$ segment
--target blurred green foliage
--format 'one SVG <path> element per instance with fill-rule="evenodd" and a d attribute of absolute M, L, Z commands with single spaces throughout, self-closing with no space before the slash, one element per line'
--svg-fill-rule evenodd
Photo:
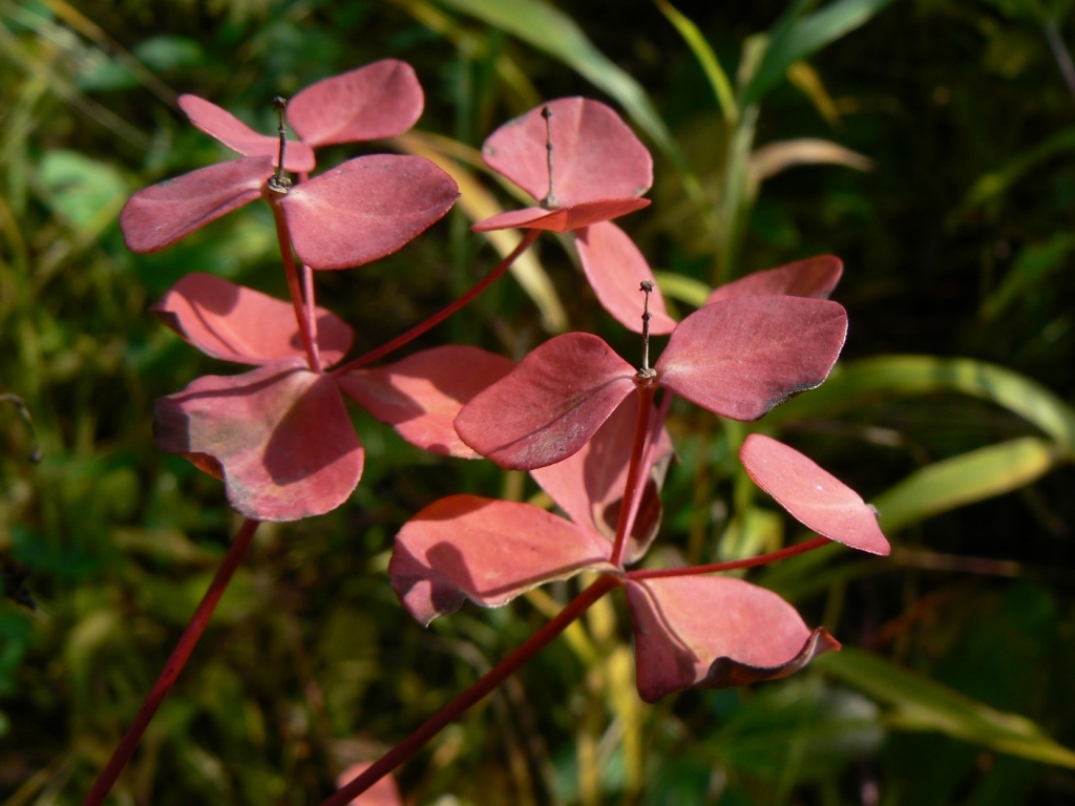
<path fill-rule="evenodd" d="M 236 0 L 0 1 L 0 393 L 19 395 L 34 420 L 32 432 L 11 403 L 0 403 L 0 549 L 6 598 L 0 600 L 0 804 L 77 804 L 147 692 L 237 527 L 217 482 L 152 446 L 151 402 L 205 373 L 234 371 L 198 354 L 146 315 L 146 307 L 186 271 L 207 271 L 284 295 L 270 216 L 254 205 L 151 257 L 125 251 L 115 217 L 131 191 L 224 157 L 222 149 L 185 122 L 174 102 L 181 91 L 206 96 L 265 132 L 272 129 L 271 97 L 387 55 L 412 62 L 428 94 L 421 138 L 396 144 L 446 160 L 505 206 L 514 203 L 475 163 L 473 151 L 497 124 L 546 98 L 581 93 L 612 102 L 647 139 L 658 160 L 652 207 L 624 221 L 684 314 L 714 282 L 824 251 L 843 257 L 847 273 L 836 295 L 852 318 L 845 362 L 828 382 L 755 426 L 782 435 L 875 501 L 895 546 L 892 559 L 857 558 L 840 549 L 803 555 L 755 574 L 850 645 L 788 681 L 740 691 L 686 693 L 650 708 L 634 695 L 631 647 L 607 600 L 400 773 L 402 786 L 418 804 L 1061 804 L 1075 800 L 1075 612 L 1073 564 L 1075 401 L 1075 75 L 1068 54 L 1075 41 L 1068 2 L 944 0 L 647 4 L 529 0 Z M 316 803 L 350 762 L 376 757 L 525 638 L 569 597 L 569 586 L 554 586 L 493 612 L 468 608 L 423 632 L 399 608 L 384 576 L 394 530 L 419 507 L 448 492 L 533 496 L 532 483 L 482 462 L 443 461 L 412 448 L 361 413 L 355 419 L 368 453 L 366 475 L 348 506 L 314 521 L 261 527 L 253 550 L 114 796 L 117 804 Z M 747 428 L 685 409 L 672 412 L 681 462 L 670 473 L 659 562 L 704 561 L 755 553 L 797 536 L 740 472 L 735 455 Z M 358 326 L 358 350 L 375 346 L 441 306 L 494 264 L 495 252 L 470 230 L 466 204 L 401 253 L 360 270 L 319 276 L 319 299 Z M 422 341 L 477 343 L 517 358 L 563 324 L 601 332 L 627 356 L 638 348 L 597 309 L 568 252 L 547 239 L 535 260 Z M 24 583 L 37 609 L 15 600 Z"/>

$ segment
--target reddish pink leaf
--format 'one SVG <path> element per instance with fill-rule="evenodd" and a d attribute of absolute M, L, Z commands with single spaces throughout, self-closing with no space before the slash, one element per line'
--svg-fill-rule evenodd
<path fill-rule="evenodd" d="M 484 389 L 507 375 L 516 366 L 511 360 L 475 347 L 449 345 L 422 351 L 393 364 L 380 368 L 355 370 L 336 376 L 340 387 L 379 420 L 393 426 L 405 440 L 425 450 L 440 454 L 474 459 L 478 455 L 460 440 L 453 424 L 463 405 Z"/>
<path fill-rule="evenodd" d="M 373 155 L 350 160 L 291 189 L 281 202 L 296 251 L 303 262 L 316 269 L 338 269 L 362 265 L 396 251 L 439 219 L 449 210 L 459 196 L 457 185 L 446 173 L 427 160 L 413 156 Z"/>
<path fill-rule="evenodd" d="M 754 420 L 799 392 L 818 386 L 826 377 L 838 356 L 846 334 L 846 311 L 835 302 L 787 296 L 753 296 L 720 301 L 699 309 L 678 325 L 655 366 L 660 384 L 689 400 L 722 416 L 745 421 Z"/>
<path fill-rule="evenodd" d="M 594 530 L 611 541 L 615 536 L 633 444 L 638 410 L 638 395 L 629 395 L 588 442 L 576 453 L 561 462 L 531 471 L 531 475 L 560 508 L 578 525 Z M 630 565 L 642 557 L 657 533 L 662 513 L 659 491 L 672 453 L 672 445 L 666 431 L 662 428 L 650 453 L 652 463 L 643 496 L 624 558 L 624 565 Z M 651 433 L 657 413 L 651 412 Z"/>
<path fill-rule="evenodd" d="M 212 221 L 260 197 L 268 179 L 273 173 L 272 159 L 268 157 L 249 157 L 212 165 L 143 189 L 129 199 L 120 214 L 120 222 L 127 247 L 136 253 L 149 253 L 165 248 Z"/>
<path fill-rule="evenodd" d="M 528 590 L 546 582 L 571 577 L 583 569 L 606 567 L 612 547 L 607 540 L 562 518 L 527 504 L 494 500 L 463 494 L 437 500 L 406 523 L 398 535 L 389 568 L 392 585 L 408 612 L 426 626 L 436 617 L 456 611 L 466 599 L 487 607 L 501 606 Z"/>
<path fill-rule="evenodd" d="M 157 304 L 150 308 L 166 325 L 206 354 L 223 360 L 262 365 L 289 358 L 305 356 L 292 305 L 259 292 L 204 273 L 190 273 L 174 285 Z M 319 349 L 323 361 L 329 366 L 340 361 L 351 347 L 354 332 L 342 319 L 321 308 L 317 308 L 317 319 Z"/>
<path fill-rule="evenodd" d="M 873 554 L 888 555 L 891 547 L 879 528 L 876 512 L 854 491 L 798 451 L 764 435 L 752 433 L 740 448 L 740 459 L 751 478 L 798 520 L 814 531 L 830 539 Z"/>
<path fill-rule="evenodd" d="M 279 152 L 279 137 L 261 134 L 253 130 L 221 107 L 197 96 L 185 94 L 179 97 L 178 103 L 196 127 L 233 150 L 247 157 L 270 156 L 276 166 Z M 313 150 L 307 144 L 293 140 L 288 142 L 285 153 L 285 169 L 294 172 L 308 172 L 313 170 L 316 164 Z"/>
<path fill-rule="evenodd" d="M 403 800 L 393 775 L 386 775 L 361 794 L 350 801 L 349 806 L 403 806 Z M 337 778 L 337 788 L 341 788 L 348 783 L 356 778 L 373 764 L 367 762 L 362 762 L 351 766 Z"/>
<path fill-rule="evenodd" d="M 205 376 L 194 381 L 181 393 L 156 400 L 154 432 L 158 446 L 167 452 L 211 457 L 222 469 L 229 504 L 247 518 L 272 521 L 291 521 L 331 512 L 347 499 L 359 481 L 363 466 L 363 451 L 349 419 L 339 389 L 331 377 L 310 372 L 300 359 L 291 359 L 233 377 Z"/>
<path fill-rule="evenodd" d="M 590 334 L 570 333 L 552 339 L 531 352 L 513 372 L 475 397 L 456 418 L 455 425 L 461 439 L 478 453 L 507 468 L 528 470 L 562 461 L 582 447 L 634 388 L 635 371 L 602 340 Z"/>
<path fill-rule="evenodd" d="M 650 200 L 636 197 L 622 199 L 600 200 L 581 203 L 568 208 L 549 210 L 538 207 L 505 212 L 484 220 L 472 226 L 472 230 L 480 232 L 516 228 L 529 228 L 562 233 L 579 229 L 601 221 L 606 221 L 642 209 L 650 204 Z"/>
<path fill-rule="evenodd" d="M 644 281 L 654 282 L 654 291 L 649 295 L 650 333 L 654 335 L 664 335 L 672 332 L 677 324 L 667 313 L 662 295 L 656 285 L 652 271 L 644 257 L 632 240 L 619 227 L 609 222 L 602 222 L 576 231 L 576 243 L 582 267 L 601 305 L 621 324 L 636 333 L 642 333 L 642 313 L 645 299 L 639 285 Z"/>
<path fill-rule="evenodd" d="M 642 196 L 652 184 L 652 160 L 649 153 L 630 129 L 610 107 L 593 100 L 574 97 L 554 100 L 504 124 L 487 139 L 483 147 L 483 157 L 489 166 L 514 182 L 536 199 L 543 200 L 549 190 L 546 119 L 541 114 L 547 106 L 553 114 L 548 122 L 552 146 L 554 207 L 570 207 L 584 202 Z"/>
<path fill-rule="evenodd" d="M 840 647 L 839 643 L 821 627 L 811 633 L 793 607 L 771 591 L 732 577 L 685 576 L 629 581 L 625 585 L 635 630 L 637 687 L 643 700 L 652 703 L 667 694 L 687 688 L 725 688 L 787 676 L 806 665 L 814 656 Z"/>
<path fill-rule="evenodd" d="M 719 287 L 708 296 L 705 305 L 721 300 L 745 296 L 772 295 L 788 295 L 823 299 L 827 299 L 838 283 L 843 271 L 842 260 L 832 255 L 822 255 L 795 262 L 776 268 L 754 273 Z"/>
<path fill-rule="evenodd" d="M 314 147 L 391 137 L 403 133 L 412 127 L 422 113 L 424 102 L 422 89 L 411 66 L 398 60 L 386 59 L 318 82 L 302 90 L 291 99 L 287 108 L 288 121 L 305 142 Z"/>

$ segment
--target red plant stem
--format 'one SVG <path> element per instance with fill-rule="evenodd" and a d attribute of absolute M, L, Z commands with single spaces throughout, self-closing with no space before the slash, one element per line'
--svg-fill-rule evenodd
<path fill-rule="evenodd" d="M 626 573 L 626 578 L 635 581 L 647 579 L 699 575 L 759 566 L 816 549 L 831 542 L 828 538 L 818 537 L 783 549 L 746 559 L 713 564 L 678 568 L 653 570 L 637 570 Z"/>
<path fill-rule="evenodd" d="M 646 469 L 644 460 L 648 452 L 647 445 L 650 441 L 650 414 L 656 388 L 653 384 L 637 387 L 640 398 L 635 434 L 625 487 L 623 502 L 618 520 L 616 534 L 610 561 L 614 566 L 621 566 L 627 538 L 635 514 L 642 489 L 641 478 Z"/>
<path fill-rule="evenodd" d="M 320 806 L 344 806 L 415 754 L 436 735 L 495 689 L 578 618 L 595 602 L 622 582 L 620 577 L 606 574 L 600 577 L 524 643 L 379 760 L 324 801 Z"/>
<path fill-rule="evenodd" d="M 335 375 L 362 368 L 400 348 L 440 323 L 469 303 L 504 273 L 514 262 L 541 234 L 541 230 L 532 229 L 527 231 L 523 238 L 513 251 L 500 262 L 486 277 L 479 281 L 470 289 L 446 307 L 416 326 L 381 346 L 335 369 L 331 374 Z"/>
<path fill-rule="evenodd" d="M 129 761 L 154 715 L 173 686 L 202 635 L 216 607 L 235 571 L 248 550 L 260 521 L 247 519 L 241 527 L 208 589 L 149 694 L 145 699 L 138 713 L 119 743 L 112 756 L 83 802 L 83 806 L 100 806 L 118 777 Z"/>
<path fill-rule="evenodd" d="M 315 288 L 313 280 L 313 271 L 307 264 L 301 264 L 301 274 L 305 316 L 308 330 L 317 360 L 320 362 L 317 318 L 316 320 L 316 305 Z"/>
<path fill-rule="evenodd" d="M 657 409 L 656 415 L 653 419 L 647 439 L 646 446 L 642 461 L 643 474 L 655 465 L 653 457 L 656 449 L 657 442 L 667 416 L 674 394 L 665 388 L 662 395 L 661 402 Z M 628 535 L 632 533 L 639 508 L 641 504 L 642 494 L 635 495 L 635 500 L 629 511 L 625 532 Z"/>
<path fill-rule="evenodd" d="M 290 294 L 299 330 L 307 356 L 308 363 L 312 371 L 319 373 L 323 370 L 317 346 L 316 338 L 311 329 L 311 316 L 307 317 L 298 271 L 293 256 L 289 231 L 283 211 L 275 198 L 269 198 L 272 210 Z"/>

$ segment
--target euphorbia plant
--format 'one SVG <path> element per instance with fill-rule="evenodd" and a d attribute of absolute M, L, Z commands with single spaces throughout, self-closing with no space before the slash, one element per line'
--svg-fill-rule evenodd
<path fill-rule="evenodd" d="M 202 377 L 156 403 L 157 445 L 223 480 L 230 505 L 247 519 L 165 670 L 85 803 L 100 804 L 189 655 L 261 520 L 291 521 L 329 512 L 347 499 L 361 478 L 365 456 L 343 403 L 348 396 L 415 445 L 446 456 L 489 458 L 504 467 L 530 471 L 567 518 L 522 503 L 452 495 L 423 509 L 401 529 L 388 571 L 404 606 L 423 624 L 470 601 L 499 606 L 536 585 L 590 570 L 598 579 L 518 650 L 327 802 L 342 804 L 391 771 L 615 587 L 625 588 L 635 633 L 639 693 L 647 702 L 683 688 L 737 685 L 789 675 L 818 653 L 839 646 L 824 629 L 809 629 L 791 606 L 770 591 L 715 573 L 762 564 L 834 541 L 877 554 L 889 550 L 872 511 L 855 493 L 793 449 L 756 433 L 743 442 L 740 457 L 748 473 L 790 512 L 822 537 L 745 561 L 685 568 L 636 568 L 660 528 L 660 487 L 673 450 L 663 424 L 676 394 L 723 417 L 753 421 L 786 398 L 822 383 L 843 347 L 847 317 L 842 307 L 825 299 L 840 276 L 840 262 L 825 256 L 756 275 L 717 290 L 704 307 L 677 324 L 666 312 L 645 257 L 611 219 L 644 207 L 653 172 L 650 155 L 620 118 L 604 104 L 580 98 L 554 100 L 505 125 L 488 139 L 483 153 L 488 164 L 532 194 L 541 207 L 503 214 L 475 225 L 476 230 L 529 228 L 517 248 L 474 287 L 424 322 L 355 360 L 344 362 L 354 336 L 350 325 L 315 304 L 313 271 L 357 266 L 397 250 L 445 214 L 459 195 L 453 181 L 425 159 L 387 155 L 358 157 L 314 176 L 314 147 L 388 136 L 409 129 L 422 110 L 422 92 L 409 67 L 389 59 L 318 83 L 279 106 L 278 136 L 257 134 L 215 104 L 189 95 L 179 102 L 194 124 L 244 156 L 140 191 L 120 216 L 128 246 L 142 253 L 164 248 L 216 218 L 260 197 L 271 205 L 291 297 L 287 303 L 207 274 L 188 274 L 152 310 L 184 339 L 214 358 L 255 366 L 243 375 Z M 573 233 L 585 273 L 604 307 L 621 323 L 642 335 L 642 364 L 636 368 L 592 334 L 568 333 L 537 347 L 520 364 L 466 345 L 443 345 L 382 366 L 370 366 L 458 310 L 496 278 L 544 230 Z M 649 334 L 669 334 L 669 343 L 651 367 Z M 303 140 L 287 141 L 284 115 Z"/>
<path fill-rule="evenodd" d="M 872 509 L 852 490 L 796 450 L 758 433 L 743 442 L 739 457 L 750 476 L 791 514 L 822 537 L 746 560 L 683 568 L 629 568 L 643 557 L 660 524 L 658 493 L 670 447 L 662 422 L 676 393 L 718 414 L 753 421 L 791 395 L 821 383 L 845 341 L 846 317 L 840 305 L 815 298 L 750 292 L 783 283 L 827 294 L 816 275 L 832 276 L 833 262 L 822 260 L 797 264 L 748 282 L 680 322 L 653 368 L 648 364 L 648 312 L 642 314 L 643 361 L 636 370 L 593 335 L 568 333 L 537 348 L 513 371 L 468 402 L 455 421 L 462 439 L 503 467 L 530 470 L 568 520 L 528 504 L 461 495 L 440 499 L 418 513 L 399 533 L 389 570 L 395 590 L 410 613 L 424 625 L 469 601 L 499 607 L 537 585 L 589 570 L 599 575 L 557 618 L 384 758 L 326 802 L 335 806 L 372 784 L 509 675 L 603 595 L 621 586 L 626 593 L 635 635 L 636 679 L 641 698 L 649 702 L 688 687 L 719 688 L 783 677 L 799 669 L 820 652 L 840 648 L 824 628 L 809 630 L 793 607 L 772 592 L 718 572 L 759 565 L 836 542 L 879 555 L 890 551 Z"/>

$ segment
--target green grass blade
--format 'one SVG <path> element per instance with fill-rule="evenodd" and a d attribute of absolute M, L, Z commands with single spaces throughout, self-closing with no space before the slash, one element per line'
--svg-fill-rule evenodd
<path fill-rule="evenodd" d="M 938 731 L 949 736 L 1003 752 L 1047 763 L 1075 768 L 1075 752 L 1055 742 L 1034 722 L 1022 716 L 997 710 L 955 690 L 900 667 L 872 653 L 845 647 L 841 652 L 824 655 L 813 662 L 815 666 L 890 707 L 887 721 L 892 728 L 911 731 Z"/>
<path fill-rule="evenodd" d="M 655 278 L 662 293 L 666 297 L 686 303 L 697 308 L 703 306 L 707 297 L 712 291 L 711 287 L 700 281 L 675 272 L 655 271 Z"/>
<path fill-rule="evenodd" d="M 793 63 L 806 58 L 830 43 L 867 22 L 892 0 L 839 0 L 796 21 L 804 3 L 796 3 L 774 27 L 769 45 L 757 71 L 744 89 L 740 103 L 743 108 L 758 101 L 782 79 L 786 71 Z"/>
<path fill-rule="evenodd" d="M 732 86 L 716 55 L 695 24 L 665 0 L 654 0 L 659 9 L 672 24 L 689 47 L 702 68 L 711 86 L 726 122 L 733 125 L 738 120 L 739 112 L 734 96 Z"/>
<path fill-rule="evenodd" d="M 1031 483 L 1055 467 L 1061 455 L 1054 443 L 1036 437 L 1025 437 L 975 450 L 931 464 L 915 472 L 873 501 L 879 511 L 881 528 L 889 533 L 942 512 L 1009 492 Z"/>
<path fill-rule="evenodd" d="M 837 368 L 822 386 L 778 408 L 768 415 L 766 424 L 776 424 L 846 410 L 870 401 L 889 397 L 954 392 L 965 394 L 990 402 L 1014 412 L 1034 425 L 1060 446 L 1069 457 L 1075 457 L 1075 410 L 1041 384 L 996 365 L 970 359 L 949 359 L 930 356 L 895 355 L 857 361 Z"/>
<path fill-rule="evenodd" d="M 987 320 L 993 320 L 1021 299 L 1032 293 L 1035 288 L 1044 288 L 1055 280 L 1052 276 L 1066 269 L 1068 256 L 1075 250 L 1075 233 L 1059 231 L 1042 242 L 1029 244 L 1022 249 L 1006 274 L 1002 283 L 982 304 L 982 316 Z"/>
<path fill-rule="evenodd" d="M 1057 156 L 1069 153 L 1075 149 L 1075 129 L 1066 129 L 1059 132 L 1014 158 L 1002 168 L 981 176 L 968 192 L 960 206 L 961 210 L 983 206 L 998 199 L 1008 192 L 1010 188 L 1043 164 Z"/>

